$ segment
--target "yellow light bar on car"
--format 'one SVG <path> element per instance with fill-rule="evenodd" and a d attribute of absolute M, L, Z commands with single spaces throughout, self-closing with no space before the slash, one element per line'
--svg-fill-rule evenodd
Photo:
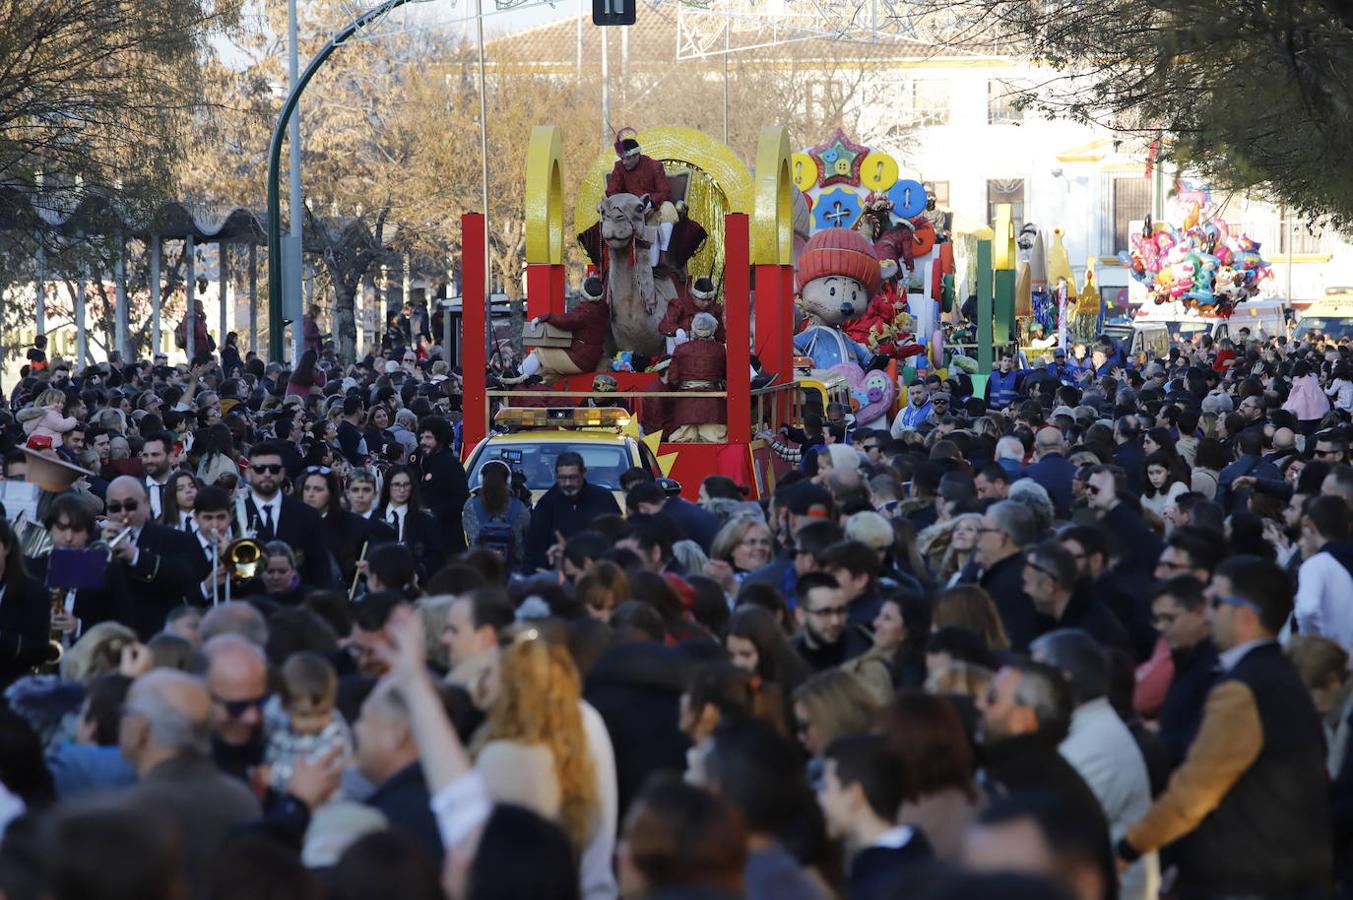
<path fill-rule="evenodd" d="M 808 356 L 793 356 L 793 366 L 797 369 L 808 369 L 810 370 L 814 368 L 814 363 L 812 357 Z"/>
<path fill-rule="evenodd" d="M 630 423 L 630 415 L 627 410 L 618 408 L 503 408 L 495 415 L 494 424 L 498 430 L 513 431 L 535 429 L 623 429 Z"/>

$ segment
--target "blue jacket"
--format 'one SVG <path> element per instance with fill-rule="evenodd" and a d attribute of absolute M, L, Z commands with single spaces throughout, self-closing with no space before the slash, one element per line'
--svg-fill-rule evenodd
<path fill-rule="evenodd" d="M 990 409 L 998 411 L 1005 408 L 1018 399 L 1018 383 L 1024 372 L 1020 370 L 1013 369 L 1008 373 L 1003 374 L 997 369 L 990 374 L 987 384 L 987 401 Z"/>
<path fill-rule="evenodd" d="M 1063 518 L 1069 517 L 1073 500 L 1073 483 L 1077 468 L 1060 453 L 1050 453 L 1024 469 L 1024 473 L 1045 489 L 1053 502 L 1057 516 Z"/>

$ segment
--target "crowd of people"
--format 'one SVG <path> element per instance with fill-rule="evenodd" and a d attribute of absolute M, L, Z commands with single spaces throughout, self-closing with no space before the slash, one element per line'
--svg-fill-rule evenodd
<path fill-rule="evenodd" d="M 237 351 L 170 367 L 165 358 L 76 369 L 37 350 L 0 419 L 6 481 L 61 463 L 75 483 L 43 486 L 35 515 L 0 518 L 0 891 L 9 900 L 496 898 L 1003 898 L 1288 900 L 1352 895 L 1353 582 L 1350 343 L 1257 335 L 1171 348 L 1169 359 L 1130 359 L 1106 337 L 1074 364 L 1061 351 L 1027 369 L 1004 359 L 980 395 L 966 374 L 914 382 L 891 429 L 857 428 L 848 409 L 832 406 L 770 437 L 787 466 L 767 498 L 712 473 L 691 501 L 645 467 L 596 485 L 578 453 L 557 454 L 552 487 L 533 498 L 507 460 L 483 466 L 472 493 L 460 456 L 458 379 L 429 335 L 413 342 L 395 319 L 384 354 L 349 367 L 312 346 L 291 370 Z M 98 570 L 92 582 L 70 577 L 75 559 Z"/>

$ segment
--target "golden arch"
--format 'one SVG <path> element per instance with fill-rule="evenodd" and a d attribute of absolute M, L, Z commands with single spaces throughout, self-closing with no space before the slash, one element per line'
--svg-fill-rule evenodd
<path fill-rule="evenodd" d="M 562 174 L 561 170 L 562 148 L 562 133 L 558 126 L 539 125 L 532 128 L 528 146 L 525 203 L 525 219 L 526 263 L 531 264 L 561 264 L 563 260 L 564 230 Z"/>
<path fill-rule="evenodd" d="M 781 265 L 792 264 L 793 240 L 793 185 L 790 173 L 790 142 L 787 128 L 783 126 L 767 126 L 762 129 L 759 137 L 756 157 L 754 211 L 751 221 L 751 260 L 752 264 Z"/>
<path fill-rule="evenodd" d="M 721 142 L 693 129 L 674 127 L 660 127 L 641 131 L 637 136 L 645 154 L 663 162 L 670 174 L 684 167 L 693 170 L 687 197 L 690 218 L 706 227 L 709 239 L 687 266 L 693 276 L 720 273 L 723 267 L 723 215 L 729 212 L 751 213 L 753 204 L 753 182 L 750 172 L 733 151 Z M 580 184 L 575 209 L 575 230 L 581 233 L 597 221 L 597 206 L 604 196 L 606 179 L 616 160 L 612 152 L 603 152 L 590 166 L 585 180 Z"/>

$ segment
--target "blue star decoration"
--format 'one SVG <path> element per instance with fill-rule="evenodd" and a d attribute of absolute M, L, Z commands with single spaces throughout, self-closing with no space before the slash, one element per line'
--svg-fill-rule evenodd
<path fill-rule="evenodd" d="M 809 154 L 818 162 L 820 174 L 820 186 L 824 187 L 842 183 L 856 186 L 860 186 L 860 167 L 865 156 L 870 152 L 870 148 L 851 141 L 842 129 L 838 128 L 825 143 L 809 150 Z"/>
<path fill-rule="evenodd" d="M 812 209 L 816 230 L 831 228 L 849 228 L 853 226 L 862 211 L 862 205 L 857 194 L 850 190 L 837 188 L 823 192 L 818 198 Z"/>

